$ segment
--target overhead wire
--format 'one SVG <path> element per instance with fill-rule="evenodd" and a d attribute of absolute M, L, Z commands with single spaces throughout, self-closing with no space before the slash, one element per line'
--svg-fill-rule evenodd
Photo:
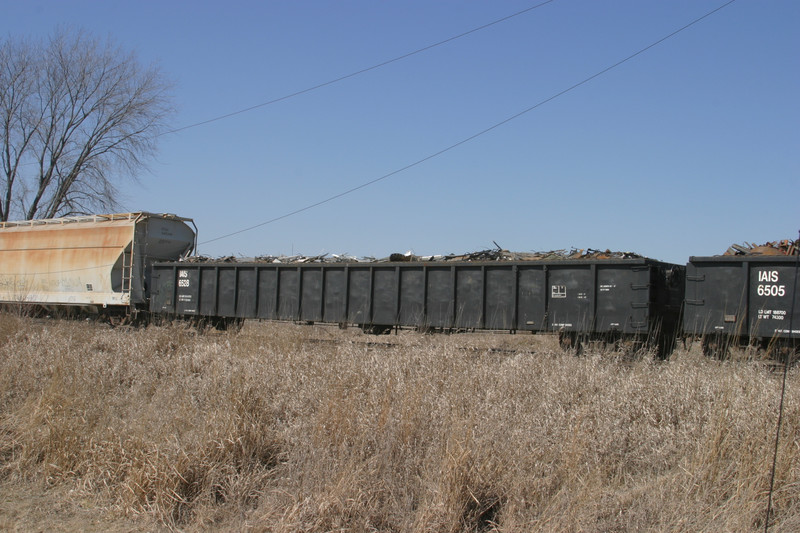
<path fill-rule="evenodd" d="M 248 227 L 198 243 L 198 246 L 208 244 L 259 228 L 320 206 L 389 178 L 419 165 L 486 134 L 580 87 L 622 65 L 716 13 L 735 2 L 737 0 L 730 0 L 725 3 L 695 19 L 665 36 L 640 49 L 634 53 L 533 105 L 463 139 L 400 168 L 324 199 L 287 213 Z"/>
<path fill-rule="evenodd" d="M 391 64 L 432 49 L 506 21 L 534 10 L 556 1 L 557 0 L 546 0 L 535 5 L 445 39 L 374 65 L 364 68 L 342 76 L 271 100 L 212 118 L 184 126 L 161 133 L 159 136 L 175 133 L 228 118 L 286 100 L 345 80 Z"/>
<path fill-rule="evenodd" d="M 557 0 L 546 0 L 537 4 L 448 38 L 401 55 L 339 77 L 301 90 L 235 111 L 173 129 L 159 133 L 155 137 L 176 133 L 222 120 L 290 99 L 357 76 L 402 60 L 443 45 L 469 35 L 522 15 L 556 1 Z M 26 166 L 36 164 L 35 162 L 22 164 Z"/>

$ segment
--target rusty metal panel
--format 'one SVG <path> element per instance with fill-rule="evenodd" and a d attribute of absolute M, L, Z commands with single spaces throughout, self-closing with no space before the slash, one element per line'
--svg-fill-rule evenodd
<path fill-rule="evenodd" d="M 189 241 L 180 247 L 168 242 L 166 248 L 188 250 L 193 246 L 194 232 L 178 217 L 145 213 L 116 214 L 0 223 L 0 302 L 107 306 L 130 305 L 132 292 L 137 302 L 145 298 L 142 284 L 147 266 L 139 256 L 146 255 L 147 248 L 154 249 L 156 258 L 178 259 L 178 255 L 173 253 L 162 254 L 157 245 L 161 239 L 158 234 L 167 232 L 163 227 L 177 224 L 182 228 L 176 232 Z M 139 231 L 151 219 L 158 220 L 158 232 Z"/>

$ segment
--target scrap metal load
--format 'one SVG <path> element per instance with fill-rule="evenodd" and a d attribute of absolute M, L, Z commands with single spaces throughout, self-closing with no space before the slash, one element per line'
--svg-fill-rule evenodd
<path fill-rule="evenodd" d="M 644 258 L 642 256 L 632 252 L 613 252 L 609 250 L 602 251 L 591 249 L 585 249 L 558 250 L 542 252 L 511 252 L 498 246 L 497 248 L 457 255 L 431 256 L 416 256 L 412 254 L 393 254 L 387 259 L 379 260 L 383 262 L 403 262 L 426 261 L 461 262 L 486 261 L 539 261 L 583 259 L 588 260 Z"/>
<path fill-rule="evenodd" d="M 800 255 L 800 240 L 781 240 L 758 245 L 748 243 L 731 245 L 723 255 L 728 256 L 756 256 L 760 255 L 769 256 L 782 256 L 780 255 L 793 256 Z"/>
<path fill-rule="evenodd" d="M 498 248 L 460 254 L 418 256 L 410 252 L 402 253 L 394 253 L 385 258 L 357 257 L 344 254 L 324 254 L 312 256 L 299 255 L 285 256 L 281 255 L 277 256 L 268 255 L 253 257 L 245 257 L 227 256 L 219 258 L 212 258 L 204 256 L 189 257 L 184 260 L 190 263 L 265 263 L 288 264 L 313 264 L 324 263 L 328 264 L 351 263 L 426 262 L 484 262 L 488 261 L 503 262 L 535 261 L 642 259 L 646 257 L 633 252 L 587 249 L 566 249 L 538 252 L 512 252 L 499 247 Z"/>

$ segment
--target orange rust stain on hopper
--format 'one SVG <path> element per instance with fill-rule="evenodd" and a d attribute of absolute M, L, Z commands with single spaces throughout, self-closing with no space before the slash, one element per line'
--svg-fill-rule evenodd
<path fill-rule="evenodd" d="M 0 233 L 0 299 L 6 300 L 53 301 L 58 298 L 50 294 L 77 293 L 112 293 L 111 271 L 123 252 L 133 241 L 135 220 L 113 220 L 106 221 L 59 224 L 45 224 L 38 226 L 6 227 Z M 96 303 L 97 294 L 87 294 L 85 298 L 73 295 L 69 297 L 77 303 Z"/>

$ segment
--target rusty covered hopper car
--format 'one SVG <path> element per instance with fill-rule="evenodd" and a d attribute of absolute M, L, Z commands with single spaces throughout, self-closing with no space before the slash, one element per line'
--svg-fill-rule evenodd
<path fill-rule="evenodd" d="M 37 305 L 49 309 L 65 306 L 96 312 L 102 309 L 111 314 L 126 314 L 147 308 L 151 266 L 155 261 L 176 260 L 194 250 L 196 232 L 192 220 L 173 215 L 137 212 L 131 213 L 85 216 L 0 223 L 0 302 Z"/>

